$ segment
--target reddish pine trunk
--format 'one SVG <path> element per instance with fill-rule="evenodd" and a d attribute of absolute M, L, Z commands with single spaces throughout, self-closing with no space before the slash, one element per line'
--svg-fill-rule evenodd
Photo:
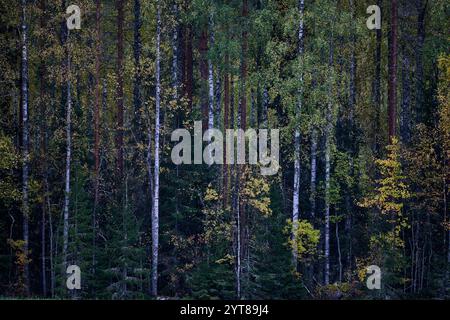
<path fill-rule="evenodd" d="M 208 128 L 208 113 L 209 109 L 208 102 L 208 98 L 206 86 L 208 79 L 208 66 L 207 57 L 208 45 L 207 41 L 208 41 L 207 31 L 203 30 L 201 33 L 199 45 L 200 60 L 199 65 L 200 69 L 201 83 L 202 88 L 201 93 L 201 100 L 202 122 L 203 132 Z"/>
<path fill-rule="evenodd" d="M 183 56 L 183 95 L 187 98 L 188 102 L 188 106 L 189 110 L 192 110 L 193 94 L 193 85 L 194 81 L 193 76 L 193 50 L 192 43 L 193 39 L 192 26 L 188 24 L 183 26 Z M 189 0 L 185 0 L 183 8 L 186 14 L 189 10 L 190 2 Z"/>

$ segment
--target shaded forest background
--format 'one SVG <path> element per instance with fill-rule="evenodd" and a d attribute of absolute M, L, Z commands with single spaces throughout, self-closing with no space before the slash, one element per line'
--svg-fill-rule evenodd
<path fill-rule="evenodd" d="M 0 89 L 0 297 L 24 298 L 145 299 L 155 297 L 210 299 L 351 299 L 450 298 L 450 221 L 449 212 L 450 100 L 449 3 L 444 0 L 214 0 L 121 0 L 111 1 L 77 0 L 75 4 L 64 0 L 0 1 L 1 84 Z M 203 128 L 280 128 L 280 169 L 275 176 L 261 176 L 258 167 L 247 165 L 174 165 L 171 160 L 171 131 L 184 127 L 192 129 L 194 120 L 203 120 Z M 82 272 L 82 290 L 69 291 L 66 287 L 66 266 L 78 265 Z M 366 289 L 366 266 L 377 265 L 383 270 L 381 290 Z M 382 30 L 368 30 L 366 7 L 375 4 L 382 9 Z M 66 9 L 71 3 L 81 7 L 81 30 L 67 30 Z"/>

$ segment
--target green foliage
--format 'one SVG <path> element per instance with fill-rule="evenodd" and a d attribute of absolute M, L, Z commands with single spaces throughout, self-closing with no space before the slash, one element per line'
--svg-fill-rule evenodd
<path fill-rule="evenodd" d="M 320 236 L 320 230 L 315 229 L 309 221 L 303 220 L 298 221 L 298 223 L 294 223 L 290 220 L 288 220 L 285 230 L 286 235 L 292 233 L 292 237 L 289 238 L 288 243 L 289 247 L 295 250 L 298 255 L 298 259 L 301 261 L 306 260 L 317 253 L 317 246 L 319 242 Z"/>

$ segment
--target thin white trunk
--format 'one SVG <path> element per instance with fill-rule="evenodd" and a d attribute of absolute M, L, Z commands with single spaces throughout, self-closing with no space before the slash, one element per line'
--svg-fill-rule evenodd
<path fill-rule="evenodd" d="M 300 150 L 301 135 L 299 126 L 297 125 L 295 130 L 294 139 L 294 147 L 295 151 L 294 158 L 294 171 L 293 204 L 292 218 L 293 224 L 293 229 L 296 230 L 298 225 L 299 215 L 299 206 L 300 184 Z M 304 38 L 304 23 L 303 19 L 304 9 L 304 0 L 299 0 L 298 4 L 299 8 L 300 15 L 298 35 L 298 56 L 303 56 Z M 303 75 L 300 71 L 299 81 L 298 100 L 297 111 L 297 115 L 301 114 L 302 105 Z M 296 245 L 294 242 L 293 254 L 294 266 L 297 267 L 297 254 Z"/>
<path fill-rule="evenodd" d="M 295 149 L 294 172 L 294 177 L 293 200 L 293 210 L 292 215 L 293 227 L 295 231 L 298 225 L 299 213 L 299 204 L 300 182 L 300 133 L 299 129 L 295 129 Z M 295 266 L 297 263 L 297 251 L 294 247 L 293 251 L 293 255 Z"/>
<path fill-rule="evenodd" d="M 178 4 L 175 2 L 173 5 L 173 13 L 175 21 L 175 25 L 173 29 L 172 42 L 172 49 L 173 53 L 172 62 L 172 77 L 174 93 L 174 100 L 178 100 L 178 93 L 179 81 L 178 70 L 179 72 L 178 65 L 178 59 L 179 61 L 178 52 Z"/>
<path fill-rule="evenodd" d="M 154 179 L 153 181 L 152 161 L 152 137 L 151 128 L 149 125 L 147 136 L 148 136 L 147 155 L 147 168 L 149 180 L 149 193 L 151 197 L 151 202 L 153 205 L 153 195 L 154 197 L 153 191 Z"/>
<path fill-rule="evenodd" d="M 208 129 L 212 129 L 214 126 L 214 70 L 211 58 L 209 58 L 208 61 L 208 76 L 209 100 L 208 123 Z M 213 48 L 214 42 L 214 41 L 213 19 L 211 15 L 209 18 L 209 32 L 210 36 L 209 41 L 209 49 Z"/>
<path fill-rule="evenodd" d="M 324 278 L 324 284 L 327 285 L 329 284 L 330 272 L 330 184 L 331 162 L 331 146 L 332 124 L 332 110 L 333 108 L 331 100 L 328 103 L 326 114 L 325 142 L 325 226 L 324 230 L 325 236 L 325 244 L 324 253 L 325 257 Z M 330 50 L 329 67 L 332 68 L 333 62 L 333 39 L 331 34 L 330 43 Z M 329 98 L 331 98 L 331 83 L 329 89 Z"/>
<path fill-rule="evenodd" d="M 41 263 L 42 289 L 42 293 L 45 298 L 47 295 L 47 288 L 46 267 L 46 196 L 45 196 L 42 203 L 42 208 L 41 229 Z"/>
<path fill-rule="evenodd" d="M 264 87 L 263 96 L 262 114 L 261 125 L 260 127 L 263 128 L 267 128 L 267 124 L 268 114 L 267 116 L 268 111 L 269 99 L 269 95 L 267 87 Z"/>
<path fill-rule="evenodd" d="M 23 237 L 24 243 L 23 252 L 28 259 L 29 251 L 29 198 L 28 194 L 29 186 L 29 129 L 28 106 L 28 57 L 27 38 L 28 30 L 26 20 L 26 0 L 22 0 L 22 20 L 21 24 L 22 34 L 22 59 L 21 74 L 22 104 L 22 162 L 23 160 L 22 169 L 22 200 L 23 222 Z M 24 265 L 24 277 L 25 293 L 29 295 L 29 270 L 28 261 Z"/>
<path fill-rule="evenodd" d="M 341 249 L 340 245 L 339 228 L 339 222 L 337 221 L 336 220 L 335 231 L 337 246 L 338 255 L 339 271 L 339 282 L 342 282 L 342 275 L 343 271 L 342 260 Z"/>
<path fill-rule="evenodd" d="M 256 108 L 255 93 L 253 89 L 251 91 L 251 96 L 250 113 L 250 126 L 251 128 L 255 128 L 257 116 L 256 113 Z"/>
<path fill-rule="evenodd" d="M 152 280 L 151 289 L 152 295 L 156 297 L 158 293 L 158 288 L 157 284 L 158 276 L 158 258 L 159 236 L 159 168 L 160 166 L 159 161 L 160 127 L 160 102 L 161 98 L 160 63 L 161 26 L 160 7 L 160 1 L 157 0 L 157 30 L 156 53 L 156 95 L 155 118 L 155 131 L 154 174 L 154 194 L 153 199 L 152 222 L 151 220 L 152 228 L 152 267 L 151 276 Z"/>
<path fill-rule="evenodd" d="M 241 234 L 240 213 L 239 198 L 238 196 L 237 213 L 237 269 L 236 273 L 237 283 L 237 296 L 239 300 L 241 297 L 241 272 L 242 274 L 241 267 Z"/>
<path fill-rule="evenodd" d="M 63 230 L 63 267 L 64 273 L 67 266 L 68 245 L 69 233 L 69 217 L 70 195 L 70 185 L 71 163 L 71 114 L 72 104 L 71 89 L 70 70 L 71 66 L 70 55 L 68 52 L 67 59 L 67 98 L 66 121 L 66 157 L 65 180 L 64 205 Z M 69 37 L 69 30 L 68 35 Z"/>
<path fill-rule="evenodd" d="M 217 127 L 220 128 L 221 124 L 222 124 L 220 120 L 221 116 L 221 78 L 218 70 L 217 73 L 215 88 L 215 115 Z"/>
<path fill-rule="evenodd" d="M 329 285 L 329 273 L 330 267 L 329 263 L 330 249 L 330 151 L 331 153 L 329 131 L 328 129 L 326 134 L 325 167 L 325 233 L 325 248 L 324 252 L 325 258 L 324 283 L 325 285 Z"/>
<path fill-rule="evenodd" d="M 316 205 L 316 188 L 317 166 L 317 150 L 318 136 L 317 129 L 313 127 L 311 135 L 311 169 L 310 192 L 310 199 L 311 213 L 311 217 L 315 217 Z"/>

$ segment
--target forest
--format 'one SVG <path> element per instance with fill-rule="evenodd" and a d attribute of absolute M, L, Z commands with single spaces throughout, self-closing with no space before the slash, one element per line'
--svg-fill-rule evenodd
<path fill-rule="evenodd" d="M 450 156 L 450 2 L 441 0 L 0 0 L 0 299 L 211 300 L 323 300 L 450 299 L 450 214 L 449 210 Z M 275 174 L 262 175 L 262 163 L 220 161 L 213 163 L 173 162 L 174 130 L 185 129 L 192 134 L 198 126 L 203 133 L 208 129 L 244 131 L 280 133 L 269 138 L 268 147 L 280 139 Z M 214 138 L 205 139 L 182 151 L 195 158 Z M 226 148 L 216 158 L 236 157 L 235 149 Z M 241 136 L 230 135 L 232 144 Z"/>

